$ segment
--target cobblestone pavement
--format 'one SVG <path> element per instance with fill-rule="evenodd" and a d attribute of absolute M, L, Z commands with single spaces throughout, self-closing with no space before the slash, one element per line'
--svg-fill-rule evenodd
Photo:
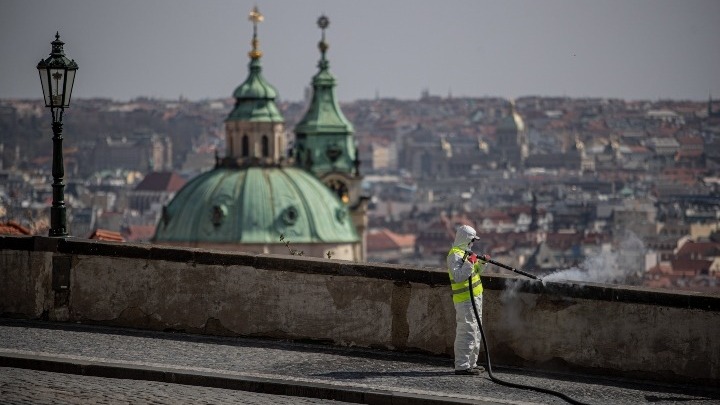
<path fill-rule="evenodd" d="M 12 368 L 0 368 L 0 403 L 5 405 L 28 404 L 109 404 L 166 404 L 170 405 L 181 404 L 211 404 L 215 405 L 230 404 L 262 405 L 266 404 L 289 405 L 308 405 L 312 404 L 331 405 L 342 405 L 348 403 L 329 400 L 265 394 L 218 388 L 201 387 L 150 381 L 126 380 L 76 375 Z"/>
<path fill-rule="evenodd" d="M 66 361 L 84 360 L 106 362 L 132 367 L 169 367 L 192 373 L 216 372 L 241 378 L 262 378 L 292 383 L 301 386 L 305 384 L 324 384 L 342 389 L 368 389 L 388 391 L 402 395 L 425 395 L 467 402 L 471 400 L 484 403 L 520 403 L 565 404 L 564 400 L 548 394 L 502 386 L 491 381 L 485 372 L 478 377 L 455 376 L 452 372 L 452 360 L 448 358 L 356 348 L 341 348 L 315 344 L 257 339 L 204 336 L 179 333 L 155 332 L 86 325 L 0 319 L 0 356 L 14 354 L 48 356 Z M 542 374 L 525 370 L 495 369 L 495 376 L 508 381 L 559 391 L 577 400 L 591 404 L 633 404 L 655 402 L 666 404 L 699 404 L 720 403 L 720 389 L 652 384 L 625 380 Z M 10 368 L 0 368 L 3 375 Z M 118 387 L 124 383 L 115 379 Z"/>

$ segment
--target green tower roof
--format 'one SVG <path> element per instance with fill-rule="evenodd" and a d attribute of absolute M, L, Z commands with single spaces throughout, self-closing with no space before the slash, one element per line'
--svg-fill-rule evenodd
<path fill-rule="evenodd" d="M 167 206 L 156 230 L 154 242 L 231 243 L 259 244 L 280 243 L 281 234 L 294 243 L 358 243 L 359 238 L 346 207 L 329 189 L 310 173 L 295 167 L 252 167 L 244 169 L 218 168 L 202 174 L 186 184 Z"/>
<path fill-rule="evenodd" d="M 295 133 L 310 134 L 322 134 L 327 133 L 335 135 L 353 133 L 354 129 L 352 125 L 343 114 L 336 99 L 334 89 L 336 82 L 334 77 L 329 70 L 329 63 L 326 57 L 326 52 L 329 46 L 325 41 L 324 29 L 328 26 L 329 22 L 325 16 L 322 16 L 318 22 L 322 29 L 323 35 L 319 46 L 321 53 L 321 59 L 318 64 L 319 71 L 313 78 L 312 82 L 313 90 L 312 100 L 307 112 L 295 128 Z"/>
<path fill-rule="evenodd" d="M 263 16 L 255 8 L 250 15 L 250 19 L 254 25 L 254 33 L 252 43 L 253 48 L 249 53 L 250 58 L 249 69 L 249 74 L 245 81 L 235 89 L 233 96 L 236 100 L 235 106 L 225 121 L 275 122 L 285 122 L 275 102 L 278 93 L 275 88 L 266 81 L 262 75 L 262 69 L 260 61 L 262 53 L 258 48 L 259 42 L 257 38 L 257 24 L 263 20 Z"/>
<path fill-rule="evenodd" d="M 329 65 L 326 55 L 328 45 L 325 41 L 325 30 L 329 24 L 327 17 L 323 15 L 318 20 L 318 25 L 322 30 L 322 38 L 319 44 L 321 58 L 318 65 L 319 71 L 312 79 L 313 93 L 311 102 L 305 115 L 295 128 L 296 137 L 294 152 L 296 165 L 305 168 L 320 178 L 331 173 L 342 173 L 358 175 L 359 160 L 357 156 L 357 148 L 353 134 L 354 130 L 352 124 L 346 119 L 339 106 L 334 93 L 335 79 L 329 71 Z"/>
<path fill-rule="evenodd" d="M 233 96 L 236 100 L 234 108 L 230 113 L 227 120 L 232 120 L 258 122 L 285 122 L 275 102 L 277 95 L 275 88 L 271 85 L 262 77 L 260 61 L 259 58 L 251 60 L 249 67 L 250 72 L 246 80 L 234 90 Z"/>

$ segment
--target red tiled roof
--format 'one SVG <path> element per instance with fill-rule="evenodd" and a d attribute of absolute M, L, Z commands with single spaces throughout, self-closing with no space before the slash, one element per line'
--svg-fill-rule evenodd
<path fill-rule="evenodd" d="M 416 239 L 416 235 L 398 234 L 393 232 L 385 228 L 377 230 L 371 230 L 367 235 L 367 251 L 373 251 L 399 249 L 414 247 Z"/>
<path fill-rule="evenodd" d="M 649 149 L 643 146 L 629 146 L 630 151 L 633 153 L 649 153 Z"/>
<path fill-rule="evenodd" d="M 119 232 L 112 231 L 101 229 L 97 229 L 90 235 L 89 239 L 101 240 L 104 241 L 125 242 L 125 240 Z"/>
<path fill-rule="evenodd" d="M 680 145 L 702 145 L 704 144 L 703 139 L 702 137 L 694 135 L 681 135 L 676 138 L 676 139 Z"/>
<path fill-rule="evenodd" d="M 151 172 L 145 176 L 145 177 L 137 186 L 134 190 L 141 191 L 161 191 L 174 192 L 180 189 L 187 181 L 173 172 Z"/>
<path fill-rule="evenodd" d="M 699 158 L 703 155 L 703 151 L 699 150 L 681 150 L 676 153 L 676 158 L 681 159 Z"/>
<path fill-rule="evenodd" d="M 587 245 L 588 244 L 592 244 L 597 245 L 610 242 L 612 238 L 610 235 L 601 233 L 589 233 L 582 238 L 582 243 Z"/>
<path fill-rule="evenodd" d="M 653 288 L 673 288 L 673 283 L 671 277 L 664 273 L 658 273 L 657 278 L 654 277 L 645 279 L 642 284 L 643 286 Z"/>
<path fill-rule="evenodd" d="M 128 242 L 139 241 L 148 241 L 154 236 L 155 230 L 155 225 L 130 225 L 123 229 L 122 234 Z"/>
<path fill-rule="evenodd" d="M 488 219 L 499 222 L 511 222 L 512 218 L 505 212 L 500 210 L 493 209 L 489 209 L 483 211 L 479 213 L 479 217 L 483 220 Z"/>
<path fill-rule="evenodd" d="M 681 246 L 676 253 L 676 257 L 681 258 L 697 258 L 695 259 L 720 256 L 720 243 L 714 242 L 700 242 L 688 241 Z"/>
<path fill-rule="evenodd" d="M 660 263 L 656 265 L 647 270 L 646 274 L 653 275 L 655 274 L 660 275 L 668 275 L 672 273 L 672 268 L 670 264 L 671 263 Z"/>
<path fill-rule="evenodd" d="M 566 250 L 571 248 L 576 242 L 579 242 L 582 236 L 575 233 L 548 233 L 546 237 L 546 242 L 548 246 L 554 249 L 562 250 Z"/>
<path fill-rule="evenodd" d="M 703 272 L 707 273 L 709 269 L 712 264 L 712 260 L 699 260 L 687 259 L 684 258 L 680 259 L 676 259 L 670 261 L 672 268 L 673 273 L 683 273 L 697 275 Z"/>
<path fill-rule="evenodd" d="M 4 223 L 0 223 L 0 235 L 32 235 L 31 231 L 27 228 L 14 221 L 8 221 Z"/>
<path fill-rule="evenodd" d="M 532 213 L 532 206 L 530 205 L 518 205 L 516 206 L 506 207 L 505 212 L 510 216 L 517 216 L 521 214 L 528 214 L 528 215 Z"/>
<path fill-rule="evenodd" d="M 43 166 L 51 163 L 52 157 L 53 156 L 40 156 L 36 158 L 31 160 L 31 163 L 36 166 Z"/>

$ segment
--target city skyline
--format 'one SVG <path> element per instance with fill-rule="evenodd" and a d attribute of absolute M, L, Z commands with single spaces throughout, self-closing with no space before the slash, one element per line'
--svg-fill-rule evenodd
<path fill-rule="evenodd" d="M 252 27 L 246 16 L 255 4 L 266 17 L 258 29 L 265 78 L 278 89 L 281 100 L 300 101 L 318 67 L 320 31 L 315 20 L 324 13 L 331 21 L 326 36 L 331 70 L 338 80 L 337 95 L 341 101 L 385 97 L 416 100 L 424 90 L 437 96 L 517 98 L 524 95 L 642 99 L 706 99 L 711 94 L 720 99 L 720 52 L 716 51 L 720 34 L 720 1 L 623 1 L 583 2 L 559 0 L 527 1 L 397 1 L 393 2 L 305 1 L 252 2 L 169 0 L 120 2 L 76 0 L 57 2 L 33 2 L 5 0 L 0 22 L 0 51 L 5 56 L 0 98 L 41 98 L 41 91 L 35 65 L 49 54 L 55 31 L 59 31 L 67 54 L 80 65 L 73 98 L 101 97 L 124 101 L 138 97 L 203 99 L 227 98 L 246 77 Z"/>

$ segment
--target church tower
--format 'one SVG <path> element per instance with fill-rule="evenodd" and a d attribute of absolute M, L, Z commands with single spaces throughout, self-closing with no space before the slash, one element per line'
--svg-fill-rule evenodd
<path fill-rule="evenodd" d="M 516 169 L 522 169 L 528 154 L 528 144 L 525 124 L 522 118 L 516 110 L 515 102 L 510 101 L 510 113 L 502 119 L 496 129 L 496 133 L 497 141 L 496 146 L 497 150 L 495 154 L 498 160 L 499 165 L 507 167 L 512 167 Z"/>
<path fill-rule="evenodd" d="M 367 199 L 361 195 L 361 185 L 362 177 L 359 171 L 359 161 L 353 126 L 344 115 L 336 99 L 335 90 L 336 80 L 329 70 L 329 62 L 326 56 L 329 46 L 325 39 L 325 31 L 329 25 L 329 19 L 323 15 L 318 19 L 317 23 L 322 33 L 321 40 L 318 45 L 321 56 L 318 65 L 319 70 L 312 79 L 312 97 L 307 111 L 295 128 L 296 140 L 294 155 L 296 165 L 310 171 L 332 190 L 348 206 L 354 224 L 363 241 L 362 246 L 364 251 L 367 222 Z M 365 260 L 365 251 L 357 253 Z"/>
<path fill-rule="evenodd" d="M 225 121 L 226 135 L 226 156 L 217 158 L 216 167 L 190 180 L 164 208 L 153 239 L 153 243 L 182 246 L 239 250 L 256 253 L 293 254 L 356 261 L 365 260 L 360 256 L 364 244 L 357 231 L 348 205 L 311 172 L 293 165 L 282 155 L 285 149 L 284 120 L 276 105 L 277 91 L 262 76 L 257 26 L 264 18 L 255 7 L 248 17 L 253 24 L 253 35 L 248 76 L 234 91 L 235 104 Z"/>
<path fill-rule="evenodd" d="M 226 138 L 226 157 L 223 164 L 240 166 L 257 165 L 275 165 L 280 163 L 285 148 L 284 135 L 284 120 L 275 102 L 277 95 L 276 89 L 265 80 L 262 75 L 261 59 L 262 53 L 259 48 L 259 43 L 257 35 L 257 25 L 265 19 L 255 6 L 249 17 L 253 24 L 252 50 L 247 54 L 250 58 L 248 78 L 234 90 L 233 96 L 236 101 L 233 109 L 225 120 Z"/>

